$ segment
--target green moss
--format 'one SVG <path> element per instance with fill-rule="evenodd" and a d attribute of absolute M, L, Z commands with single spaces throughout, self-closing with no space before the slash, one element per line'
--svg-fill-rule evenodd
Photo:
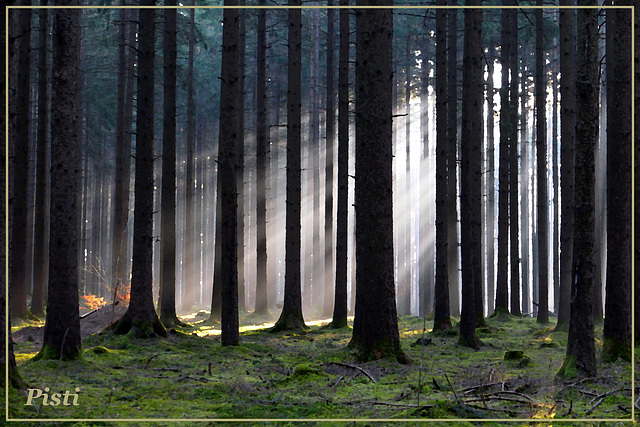
<path fill-rule="evenodd" d="M 321 372 L 316 368 L 314 368 L 307 364 L 300 364 L 296 366 L 295 366 L 294 370 L 292 374 L 293 377 L 301 377 L 311 375 L 317 375 Z"/>
<path fill-rule="evenodd" d="M 109 353 L 110 351 L 110 350 L 102 346 L 99 346 L 95 347 L 90 350 L 92 353 L 100 355 L 101 354 Z"/>
<path fill-rule="evenodd" d="M 519 361 L 524 359 L 525 355 L 523 351 L 521 350 L 513 350 L 511 351 L 505 351 L 503 359 L 506 361 Z"/>
<path fill-rule="evenodd" d="M 602 354 L 603 362 L 608 363 L 615 362 L 619 358 L 630 363 L 631 359 L 631 344 L 628 342 L 622 342 L 614 338 L 603 338 L 603 349 Z"/>
<path fill-rule="evenodd" d="M 568 379 L 577 378 L 577 361 L 575 356 L 571 355 L 566 355 L 563 363 L 556 375 L 561 378 Z"/>

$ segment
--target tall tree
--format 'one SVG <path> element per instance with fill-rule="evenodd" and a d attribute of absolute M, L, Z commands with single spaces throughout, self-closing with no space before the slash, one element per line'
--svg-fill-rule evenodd
<path fill-rule="evenodd" d="M 153 270 L 152 266 L 153 256 L 153 199 L 154 177 L 154 106 L 155 10 L 149 7 L 139 10 L 138 47 L 138 70 L 145 70 L 138 73 L 137 94 L 136 148 L 135 161 L 135 190 L 133 251 L 132 270 L 132 278 L 129 307 L 122 318 L 114 326 L 114 333 L 125 334 L 131 330 L 136 337 L 165 336 L 166 332 L 156 313 L 153 301 Z M 140 6 L 155 6 L 155 0 L 143 0 Z"/>
<path fill-rule="evenodd" d="M 477 8 L 464 10 L 464 53 L 462 86 L 463 90 L 462 103 L 461 164 L 461 214 L 462 304 L 459 343 L 476 349 L 480 346 L 475 331 L 478 314 L 475 309 L 475 299 L 482 296 L 476 295 L 477 281 L 482 281 L 481 262 L 481 161 L 481 150 L 482 142 L 480 137 L 482 129 L 483 79 L 482 24 L 482 10 Z M 467 6 L 480 6 L 483 0 L 467 0 Z"/>
<path fill-rule="evenodd" d="M 187 125 L 186 148 L 186 163 L 185 230 L 185 281 L 187 289 L 192 289 L 198 283 L 199 271 L 198 266 L 195 261 L 197 252 L 195 234 L 195 219 L 194 215 L 195 197 L 194 166 L 196 127 L 196 109 L 194 97 L 194 61 L 195 39 L 195 8 L 190 8 L 189 38 L 187 74 Z M 191 0 L 191 6 L 195 6 L 195 0 Z"/>
<path fill-rule="evenodd" d="M 595 154 L 595 146 L 598 136 L 598 9 L 579 9 L 577 27 L 576 130 L 575 171 L 575 230 L 573 264 L 573 282 L 567 351 L 564 362 L 558 374 L 566 377 L 575 376 L 577 371 L 586 376 L 595 376 L 596 370 L 593 311 L 593 289 L 595 266 L 594 254 Z M 596 6 L 596 0 L 589 0 L 584 6 Z"/>
<path fill-rule="evenodd" d="M 606 9 L 607 109 L 607 182 L 612 184 L 607 187 L 607 245 L 606 292 L 603 344 L 603 357 L 605 361 L 613 361 L 620 357 L 629 360 L 631 356 L 631 243 L 631 183 L 632 157 L 629 151 L 632 145 L 631 136 L 631 107 L 632 103 L 631 78 L 631 18 L 629 9 Z M 616 5 L 633 5 L 632 1 L 616 1 Z"/>
<path fill-rule="evenodd" d="M 337 328 L 347 327 L 347 304 L 348 294 L 347 290 L 348 274 L 348 187 L 349 141 L 349 17 L 349 10 L 343 7 L 339 13 L 340 21 L 339 73 L 338 78 L 338 183 L 336 229 L 336 260 L 334 310 L 331 328 Z M 340 0 L 340 6 L 349 6 L 349 0 Z"/>
<path fill-rule="evenodd" d="M 10 41 L 16 50 L 17 60 L 17 72 L 15 86 L 14 106 L 10 124 L 10 134 L 13 153 L 10 174 L 12 181 L 12 191 L 10 196 L 13 201 L 13 211 L 10 236 L 12 249 L 9 254 L 9 267 L 11 271 L 10 292 L 10 313 L 14 318 L 25 319 L 30 313 L 27 307 L 28 278 L 27 253 L 28 226 L 27 222 L 29 153 L 30 105 L 31 21 L 31 10 L 27 8 L 17 11 L 17 26 L 14 37 L 10 37 Z M 28 5 L 29 1 L 22 1 L 19 5 Z"/>
<path fill-rule="evenodd" d="M 37 354 L 36 359 L 75 359 L 80 355 L 81 347 L 78 295 L 78 250 L 79 216 L 78 195 L 80 188 L 80 153 L 78 117 L 76 109 L 79 71 L 78 65 L 80 54 L 80 11 L 76 9 L 55 9 L 53 22 L 52 105 L 57 106 L 52 110 L 51 149 L 51 189 L 49 283 L 47 314 L 41 351 Z M 78 5 L 75 0 L 64 1 L 64 6 Z"/>
<path fill-rule="evenodd" d="M 176 170 L 176 74 L 177 62 L 176 39 L 176 9 L 167 7 L 164 11 L 164 35 L 163 39 L 164 57 L 164 102 L 162 160 L 162 167 L 161 224 L 160 228 L 161 242 L 160 257 L 161 261 L 160 272 L 160 287 L 159 304 L 160 320 L 165 326 L 182 325 L 176 314 Z M 165 0 L 165 6 L 176 6 L 176 0 Z"/>
<path fill-rule="evenodd" d="M 41 318 L 44 314 L 45 298 L 45 289 L 47 285 L 48 237 L 47 231 L 48 225 L 47 169 L 48 165 L 47 143 L 48 127 L 48 78 L 47 55 L 49 26 L 47 9 L 41 9 L 37 12 L 39 17 L 38 44 L 38 115 L 36 143 L 36 190 L 33 256 L 35 261 L 33 267 L 33 291 L 31 305 L 31 313 Z M 42 0 L 40 5 L 47 6 L 47 0 Z"/>
<path fill-rule="evenodd" d="M 560 122 L 561 152 L 561 195 L 562 203 L 561 207 L 560 254 L 560 283 L 557 326 L 556 330 L 568 331 L 570 314 L 570 306 L 572 285 L 574 209 L 574 177 L 576 124 L 576 75 L 575 60 L 576 56 L 575 45 L 576 36 L 575 31 L 575 24 L 576 14 L 574 9 L 560 9 L 559 15 L 560 31 L 560 72 L 561 76 L 560 85 L 561 118 Z M 574 0 L 561 0 L 561 5 L 575 5 Z"/>
<path fill-rule="evenodd" d="M 6 310 L 6 277 L 4 273 L 0 279 L 0 330 L 4 331 L 9 330 L 8 334 L 2 333 L 0 339 L 0 362 L 3 368 L 9 367 L 9 384 L 16 388 L 24 388 L 26 385 L 18 372 L 13 347 L 13 341 L 11 337 L 11 319 Z M 7 94 L 5 84 L 0 89 L 0 93 L 4 109 L 7 96 L 10 95 L 10 100 L 14 101 L 15 89 L 14 85 L 17 69 L 16 63 L 18 59 L 17 51 L 12 43 L 9 50 L 9 75 L 6 74 L 6 67 L 2 69 L 3 80 L 10 79 L 9 94 Z M 13 217 L 13 199 L 9 200 L 9 206 L 5 205 L 7 201 L 6 185 L 0 185 L 0 197 L 2 201 L 2 210 L 0 214 L 3 225 Z M 6 272 L 6 252 L 8 235 L 4 226 L 0 231 L 0 269 Z M 17 16 L 16 10 L 12 10 L 12 22 L 9 26 L 10 37 L 16 35 L 17 29 L 16 20 Z M 2 135 L 6 135 L 7 124 L 4 113 L 0 119 L 0 131 Z M 3 149 L 0 155 L 0 162 L 5 166 L 7 159 L 7 151 Z M 5 183 L 7 170 L 3 166 L 0 170 L 0 180 Z M 6 13 L 0 16 L 0 24 L 3 28 L 7 28 Z M 6 47 L 6 32 L 0 34 L 0 44 Z M 0 381 L 0 386 L 5 387 L 7 378 L 3 375 Z M 6 5 L 11 6 L 15 5 L 15 1 L 8 1 Z M 5 216 L 9 212 L 9 217 Z"/>
<path fill-rule="evenodd" d="M 548 212 L 547 179 L 546 104 L 546 86 L 544 42 L 543 11 L 540 7 L 535 13 L 536 17 L 536 61 L 535 70 L 536 133 L 537 170 L 538 184 L 538 216 L 537 220 L 538 228 L 539 279 L 538 298 L 538 311 L 537 322 L 542 323 L 549 323 L 548 310 Z M 537 0 L 537 6 L 543 6 L 543 0 Z"/>
<path fill-rule="evenodd" d="M 287 130 L 287 189 L 286 228 L 285 283 L 283 308 L 280 317 L 271 331 L 293 330 L 306 329 L 302 312 L 301 283 L 300 277 L 301 251 L 300 243 L 301 215 L 301 43 L 301 10 L 293 8 L 288 11 L 288 51 Z M 289 6 L 301 6 L 301 0 L 289 0 Z"/>
<path fill-rule="evenodd" d="M 436 9 L 436 68 L 435 72 L 436 82 L 436 238 L 436 271 L 434 307 L 434 330 L 445 330 L 451 328 L 449 300 L 449 285 L 447 247 L 448 242 L 447 185 L 447 105 L 446 80 L 447 76 L 446 61 L 446 25 L 447 13 L 446 9 Z M 445 0 L 438 0 L 436 4 L 440 6 L 445 6 Z"/>
<path fill-rule="evenodd" d="M 355 192 L 356 220 L 356 301 L 353 333 L 349 346 L 356 349 L 360 359 L 367 360 L 393 356 L 400 362 L 408 361 L 400 345 L 394 290 L 392 165 L 392 87 L 393 79 L 392 56 L 393 14 L 392 9 L 359 9 L 356 16 L 356 162 Z M 389 0 L 360 0 L 356 3 L 361 6 L 388 6 L 393 3 Z"/>
<path fill-rule="evenodd" d="M 511 18 L 509 23 L 511 27 L 509 34 L 510 44 L 510 60 L 509 101 L 509 113 L 508 117 L 509 123 L 506 129 L 508 133 L 509 151 L 509 206 L 510 246 L 510 289 L 511 315 L 521 315 L 520 296 L 520 268 L 519 237 L 520 229 L 518 213 L 519 209 L 518 194 L 518 161 L 519 157 L 517 132 L 518 118 L 518 54 L 518 22 L 517 9 L 509 9 Z M 511 4 L 515 6 L 516 2 L 512 0 Z"/>
<path fill-rule="evenodd" d="M 448 228 L 447 234 L 448 238 L 447 250 L 450 303 L 450 311 L 454 316 L 460 314 L 459 265 L 457 202 L 458 198 L 457 191 L 457 176 L 458 170 L 457 163 L 458 159 L 457 152 L 457 114 L 458 98 L 457 93 L 458 89 L 457 76 L 457 45 L 458 41 L 457 30 L 458 10 L 454 8 L 448 11 L 447 46 L 448 55 L 447 64 L 447 91 L 448 95 L 447 106 L 448 139 L 447 150 L 447 183 L 448 189 L 447 206 L 448 218 L 447 222 Z M 450 0 L 449 5 L 458 6 L 458 0 Z"/>
<path fill-rule="evenodd" d="M 256 282 L 256 293 L 255 314 L 268 314 L 267 279 L 267 245 L 266 212 L 266 171 L 268 138 L 266 100 L 266 51 L 267 47 L 266 32 L 266 10 L 262 7 L 258 10 L 257 35 L 257 59 L 256 88 L 256 139 L 257 143 L 256 156 L 256 168 L 257 180 L 256 203 L 257 210 L 256 217 L 256 259 L 257 263 Z M 264 7 L 267 0 L 260 0 L 258 4 Z"/>
<path fill-rule="evenodd" d="M 635 345 L 640 345 L 640 268 L 634 268 L 634 277 L 634 337 Z M 640 88 L 640 43 L 635 43 L 634 60 L 634 68 L 635 72 L 634 79 L 635 88 Z M 640 120 L 635 120 L 634 133 L 634 141 L 635 153 L 632 153 L 636 162 L 640 161 Z M 640 34 L 640 7 L 634 7 L 634 34 Z M 634 259 L 640 259 L 640 233 L 635 232 L 634 235 Z M 640 200 L 640 185 L 634 185 L 634 200 Z M 640 90 L 636 90 L 634 96 L 634 105 L 640 105 Z M 640 223 L 640 209 L 634 209 L 634 219 L 636 224 Z"/>
<path fill-rule="evenodd" d="M 513 15 L 511 10 L 506 8 L 501 11 L 501 47 L 500 56 L 501 66 L 500 115 L 499 175 L 498 206 L 498 256 L 495 309 L 496 314 L 509 312 L 508 262 L 509 216 L 509 167 L 510 135 L 509 128 L 510 124 L 511 104 L 509 100 L 509 76 L 513 67 L 511 63 L 511 32 L 512 28 L 511 23 Z"/>
<path fill-rule="evenodd" d="M 246 308 L 245 304 L 246 292 L 244 268 L 245 264 L 245 228 L 244 224 L 245 212 L 245 194 L 250 189 L 245 190 L 244 180 L 245 164 L 245 103 L 244 99 L 245 91 L 246 37 L 246 11 L 240 8 L 239 13 L 238 32 L 239 78 L 239 98 L 240 105 L 238 109 L 238 122 L 239 122 L 237 142 L 237 169 L 236 176 L 238 200 L 237 209 L 237 242 L 238 298 L 238 310 L 245 312 Z M 238 0 L 238 5 L 245 6 L 245 0 Z"/>
<path fill-rule="evenodd" d="M 128 238 L 126 232 L 129 215 L 129 198 L 131 155 L 131 138 L 129 130 L 129 118 L 127 114 L 127 110 L 132 102 L 132 84 L 129 88 L 129 82 L 134 82 L 131 73 L 132 65 L 130 56 L 127 52 L 126 45 L 135 42 L 127 37 L 127 29 L 131 26 L 128 22 L 130 14 L 129 9 L 120 9 L 119 14 L 120 23 L 119 34 L 118 57 L 117 114 L 116 139 L 116 151 L 113 232 L 113 252 L 112 256 L 113 270 L 113 278 L 117 284 L 124 286 L 128 282 L 129 276 L 129 260 L 127 256 Z M 127 0 L 123 0 L 121 4 L 126 6 Z"/>
<path fill-rule="evenodd" d="M 334 21 L 335 11 L 332 7 L 327 10 L 327 56 L 326 79 L 326 150 L 325 205 L 325 229 L 324 240 L 325 246 L 324 250 L 325 270 L 323 285 L 324 285 L 323 317 L 330 314 L 334 298 L 334 294 L 331 284 L 334 277 L 333 227 L 334 163 L 335 119 L 334 56 Z M 333 6 L 333 0 L 326 0 L 329 7 Z"/>
<path fill-rule="evenodd" d="M 220 183 L 221 193 L 219 194 L 221 210 L 221 296 L 222 300 L 221 321 L 221 341 L 223 345 L 237 345 L 239 340 L 238 296 L 237 207 L 238 202 L 237 185 L 238 147 L 241 127 L 239 109 L 244 108 L 240 74 L 243 72 L 241 68 L 239 29 L 239 10 L 234 8 L 225 8 L 223 14 L 222 66 L 221 75 L 219 145 L 219 160 L 218 179 Z M 238 6 L 238 0 L 225 0 L 225 6 Z"/>

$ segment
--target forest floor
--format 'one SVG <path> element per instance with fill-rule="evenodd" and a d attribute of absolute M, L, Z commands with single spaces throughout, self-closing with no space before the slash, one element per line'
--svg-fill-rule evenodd
<path fill-rule="evenodd" d="M 36 330 L 44 324 L 23 325 L 14 329 L 17 336 L 15 350 L 19 371 L 31 388 L 49 388 L 51 393 L 79 388 L 78 406 L 45 406 L 40 398 L 35 405 L 26 405 L 27 391 L 9 390 L 9 417 L 17 419 L 104 419 L 123 420 L 115 425 L 139 425 L 132 419 L 165 419 L 148 425 L 171 425 L 170 419 L 247 419 L 240 425 L 259 424 L 258 419 L 270 419 L 269 425 L 282 425 L 292 419 L 306 419 L 305 425 L 337 425 L 339 420 L 388 420 L 357 425 L 385 425 L 400 421 L 442 420 L 435 425 L 450 425 L 452 419 L 466 419 L 456 426 L 477 425 L 479 419 L 492 420 L 481 425 L 548 425 L 551 420 L 564 419 L 563 425 L 599 424 L 605 420 L 619 420 L 615 425 L 628 425 L 633 404 L 631 394 L 631 366 L 629 362 L 599 363 L 597 378 L 559 380 L 555 375 L 562 363 L 566 349 L 567 333 L 553 331 L 554 324 L 539 325 L 535 319 L 523 317 L 488 318 L 486 327 L 476 330 L 484 345 L 477 351 L 458 345 L 455 333 L 431 334 L 432 322 L 417 317 L 407 316 L 398 319 L 403 349 L 412 360 L 412 365 L 401 365 L 389 359 L 360 363 L 347 347 L 352 329 L 322 329 L 329 320 L 308 322 L 310 329 L 305 333 L 267 333 L 265 329 L 275 318 L 241 315 L 241 346 L 221 347 L 219 323 L 209 324 L 203 321 L 209 315 L 201 312 L 184 318 L 191 326 L 172 331 L 166 338 L 139 339 L 102 332 L 84 338 L 82 358 L 73 362 L 31 360 L 40 348 Z M 602 329 L 600 325 L 596 331 L 597 353 L 601 351 Z M 92 421 L 81 421 L 75 425 L 107 425 Z M 513 419 L 518 421 L 497 423 L 497 419 Z"/>

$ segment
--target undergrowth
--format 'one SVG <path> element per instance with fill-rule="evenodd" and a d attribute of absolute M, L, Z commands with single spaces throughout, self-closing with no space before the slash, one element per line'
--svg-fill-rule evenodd
<path fill-rule="evenodd" d="M 553 331 L 553 324 L 540 325 L 532 318 L 499 317 L 487 319 L 487 326 L 476 330 L 483 345 L 479 351 L 459 346 L 454 333 L 430 334 L 431 321 L 426 321 L 427 330 L 423 332 L 424 319 L 408 316 L 399 318 L 402 347 L 413 363 L 407 366 L 388 359 L 360 363 L 347 347 L 352 329 L 324 329 L 321 321 L 302 333 L 266 333 L 268 325 L 248 326 L 251 321 L 266 322 L 249 315 L 242 318 L 241 346 L 222 347 L 220 343 L 219 324 L 198 323 L 172 331 L 166 338 L 141 339 L 104 332 L 93 335 L 84 341 L 81 359 L 71 362 L 32 359 L 39 349 L 35 343 L 18 343 L 15 348 L 19 371 L 31 388 L 49 388 L 51 393 L 80 388 L 77 406 L 44 406 L 40 398 L 35 405 L 26 405 L 26 391 L 9 390 L 9 417 L 49 419 L 72 418 L 117 419 L 272 419 L 265 425 L 284 425 L 286 420 L 384 419 L 389 421 L 357 425 L 384 425 L 403 420 L 441 420 L 428 425 L 449 425 L 452 419 L 469 419 L 455 426 L 476 425 L 483 419 L 533 419 L 508 423 L 488 422 L 481 425 L 546 425 L 550 419 L 629 419 L 631 415 L 630 363 L 622 361 L 598 365 L 598 378 L 563 381 L 555 377 L 566 352 L 567 333 Z M 302 425 L 335 425 L 337 421 L 307 421 Z M 601 352 L 602 328 L 596 332 L 598 357 Z M 78 425 L 100 425 L 98 421 L 74 423 Z M 144 425 L 169 425 L 168 420 Z M 133 422 L 121 422 L 117 425 L 137 425 Z"/>

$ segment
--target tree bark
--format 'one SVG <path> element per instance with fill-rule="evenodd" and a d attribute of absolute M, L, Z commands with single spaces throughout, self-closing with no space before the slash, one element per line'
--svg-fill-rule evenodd
<path fill-rule="evenodd" d="M 481 264 L 481 161 L 481 143 L 482 119 L 483 79 L 482 26 L 482 9 L 465 9 L 463 78 L 461 151 L 461 213 L 462 303 L 459 344 L 478 349 L 479 343 L 475 333 L 477 315 L 475 307 L 476 301 L 480 296 L 476 295 L 477 281 L 482 281 Z M 467 0 L 466 5 L 481 6 L 482 0 Z"/>
<path fill-rule="evenodd" d="M 300 240 L 301 220 L 301 43 L 301 9 L 289 9 L 288 22 L 288 65 L 287 118 L 287 192 L 286 225 L 285 283 L 283 308 L 279 319 L 270 331 L 275 332 L 286 330 L 299 330 L 306 329 L 303 317 L 302 309 L 300 260 L 301 252 Z M 297 6 L 301 5 L 301 0 L 290 0 L 289 6 Z"/>
<path fill-rule="evenodd" d="M 446 61 L 446 29 L 447 9 L 437 9 L 436 14 L 436 68 L 435 72 L 436 82 L 436 265 L 434 325 L 432 330 L 445 330 L 451 328 L 449 300 L 449 286 L 447 248 L 448 243 L 447 184 L 447 105 L 446 80 L 447 76 Z M 437 5 L 444 6 L 445 0 L 438 0 Z"/>
<path fill-rule="evenodd" d="M 615 361 L 619 357 L 630 361 L 631 353 L 631 231 L 629 225 L 631 221 L 631 196 L 632 168 L 630 150 L 632 145 L 631 134 L 631 107 L 632 103 L 631 78 L 631 18 L 629 10 L 606 9 L 607 91 L 607 182 L 613 184 L 607 186 L 607 241 L 606 300 L 603 337 L 603 359 L 607 362 Z M 633 5 L 631 1 L 616 1 L 616 5 Z"/>
<path fill-rule="evenodd" d="M 156 313 L 153 302 L 153 264 L 153 209 L 154 169 L 154 84 L 155 10 L 150 8 L 139 10 L 138 51 L 138 70 L 145 70 L 138 73 L 137 94 L 136 148 L 134 230 L 131 292 L 129 307 L 124 315 L 114 326 L 114 333 L 125 334 L 131 330 L 136 337 L 165 336 L 166 332 Z M 146 0 L 140 5 L 151 6 L 155 5 L 155 0 Z"/>
<path fill-rule="evenodd" d="M 507 128 L 509 144 L 509 186 L 510 196 L 509 200 L 510 206 L 510 258 L 511 278 L 510 282 L 511 293 L 510 297 L 511 307 L 511 314 L 521 316 L 520 293 L 520 266 L 519 239 L 520 227 L 518 214 L 519 210 L 518 189 L 518 140 L 517 136 L 518 118 L 518 29 L 518 17 L 516 9 L 510 9 L 511 18 L 510 23 L 511 29 L 509 34 L 511 47 L 510 54 L 510 67 L 512 71 L 509 86 L 509 124 Z M 511 5 L 517 5 L 514 0 Z"/>
<path fill-rule="evenodd" d="M 194 215 L 195 193 L 194 170 L 196 110 L 193 89 L 195 30 L 195 9 L 191 8 L 190 13 L 189 40 L 188 53 L 187 84 L 187 126 L 186 149 L 186 198 L 185 202 L 186 206 L 185 221 L 185 287 L 187 295 L 187 304 L 193 304 L 194 298 L 195 286 L 197 282 L 198 272 L 198 268 L 195 262 L 197 250 L 195 236 L 195 220 Z M 191 6 L 195 5 L 195 0 L 191 0 Z"/>
<path fill-rule="evenodd" d="M 338 182 L 336 228 L 336 264 L 334 309 L 331 327 L 335 329 L 347 327 L 347 308 L 348 294 L 347 290 L 348 276 L 348 186 L 349 146 L 349 24 L 349 10 L 344 8 L 339 11 L 340 21 L 339 72 L 338 81 Z M 349 6 L 349 0 L 340 0 L 340 6 Z"/>
<path fill-rule="evenodd" d="M 575 232 L 570 319 L 567 351 L 563 365 L 558 374 L 565 377 L 575 376 L 578 372 L 583 376 L 596 376 L 596 362 L 594 340 L 593 301 L 593 288 L 595 267 L 594 258 L 594 206 L 595 146 L 598 135 L 598 52 L 597 46 L 598 28 L 598 11 L 594 9 L 578 9 L 577 42 L 576 115 L 575 186 Z M 596 0 L 590 0 L 584 5 L 595 6 Z"/>
<path fill-rule="evenodd" d="M 355 195 L 356 217 L 356 301 L 353 333 L 349 346 L 356 349 L 361 360 L 368 360 L 391 356 L 401 363 L 408 361 L 400 345 L 394 290 L 392 162 L 392 110 L 391 105 L 393 81 L 392 55 L 393 11 L 389 9 L 361 9 L 356 16 L 356 156 Z M 376 6 L 391 5 L 389 0 L 357 1 L 358 5 Z"/>
<path fill-rule="evenodd" d="M 52 105 L 57 106 L 52 110 L 51 149 L 51 208 L 50 217 L 51 231 L 49 251 L 49 296 L 42 348 L 35 359 L 58 359 L 69 360 L 77 358 L 81 352 L 78 295 L 78 270 L 77 261 L 79 221 L 78 193 L 80 189 L 80 153 L 78 117 L 76 108 L 78 99 L 77 95 L 79 71 L 78 63 L 80 55 L 80 11 L 71 9 L 56 9 L 54 13 L 53 44 Z M 76 1 L 67 1 L 64 5 L 77 5 Z"/>

